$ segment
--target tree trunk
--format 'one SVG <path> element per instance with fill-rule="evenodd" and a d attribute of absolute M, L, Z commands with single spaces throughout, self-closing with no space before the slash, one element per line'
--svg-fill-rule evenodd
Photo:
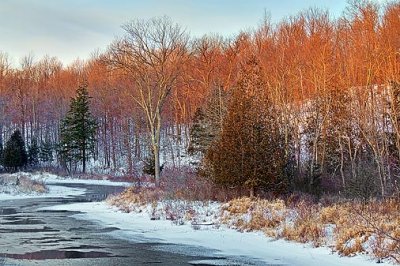
<path fill-rule="evenodd" d="M 86 173 L 86 143 L 84 143 L 82 153 L 83 158 L 83 162 L 82 169 L 83 167 L 82 172 L 85 173 Z"/>
<path fill-rule="evenodd" d="M 155 168 L 155 184 L 157 188 L 159 186 L 160 176 L 160 145 L 161 117 L 160 111 L 158 109 L 156 116 L 156 127 L 154 132 L 153 130 L 154 135 L 153 139 L 152 137 L 153 143 L 154 158 Z"/>
<path fill-rule="evenodd" d="M 160 175 L 160 166 L 159 149 L 159 145 L 155 144 L 157 145 L 153 145 L 154 156 L 155 162 L 155 169 L 154 167 L 155 173 L 155 183 L 156 187 L 159 187 Z"/>
<path fill-rule="evenodd" d="M 131 134 L 130 129 L 130 125 L 129 120 L 124 120 L 124 142 L 125 148 L 127 152 L 128 173 L 130 177 L 131 177 L 133 173 L 133 169 L 132 164 L 133 164 L 131 147 L 131 143 L 130 138 Z"/>

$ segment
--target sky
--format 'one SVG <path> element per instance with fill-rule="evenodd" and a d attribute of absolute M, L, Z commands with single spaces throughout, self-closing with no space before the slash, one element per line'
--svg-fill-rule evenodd
<path fill-rule="evenodd" d="M 87 59 L 96 50 L 105 50 L 110 43 L 117 37 L 123 35 L 122 25 L 134 19 L 145 19 L 153 17 L 166 15 L 186 29 L 193 36 L 201 36 L 208 33 L 216 33 L 230 38 L 241 31 L 258 27 L 266 11 L 274 24 L 284 18 L 297 13 L 310 7 L 316 7 L 329 10 L 333 17 L 341 15 L 346 6 L 346 0 L 0 0 L 0 51 L 8 54 L 13 64 L 17 64 L 22 57 L 29 54 L 33 55 L 35 59 L 39 59 L 45 55 L 56 56 L 65 64 L 69 64 L 78 58 Z"/>

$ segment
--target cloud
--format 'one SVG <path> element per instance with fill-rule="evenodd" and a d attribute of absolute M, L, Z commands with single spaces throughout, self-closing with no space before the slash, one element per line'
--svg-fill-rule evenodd
<path fill-rule="evenodd" d="M 247 0 L 147 0 L 19 0 L 0 0 L 0 50 L 6 51 L 17 60 L 32 51 L 38 57 L 47 54 L 58 57 L 63 61 L 69 63 L 76 57 L 87 58 L 91 52 L 99 48 L 104 50 L 115 37 L 122 34 L 121 25 L 129 20 L 139 18 L 148 18 L 156 16 L 167 15 L 187 29 L 194 35 L 198 36 L 211 32 L 231 36 L 244 29 L 257 26 L 261 19 L 265 8 L 271 12 L 272 18 L 277 20 L 290 14 L 294 14 L 316 2 L 311 0 L 303 1 L 282 0 L 278 1 Z M 332 1 L 326 0 L 319 0 L 318 4 L 337 9 L 342 6 L 345 0 Z"/>
<path fill-rule="evenodd" d="M 25 0 L 15 1 L 1 0 L 0 5 L 0 41 L 1 45 L 0 49 L 9 52 L 14 58 L 23 56 L 31 51 L 39 56 L 46 54 L 56 53 L 63 61 L 71 62 L 76 56 L 86 57 L 94 50 L 100 47 L 104 47 L 113 39 L 114 33 L 118 31 L 120 22 L 112 16 L 107 13 L 105 9 L 100 9 L 93 5 L 82 4 L 83 1 L 53 1 Z"/>

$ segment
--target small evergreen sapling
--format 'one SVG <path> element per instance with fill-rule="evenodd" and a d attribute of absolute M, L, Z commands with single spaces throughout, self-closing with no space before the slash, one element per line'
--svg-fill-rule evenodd
<path fill-rule="evenodd" d="M 20 168 L 26 166 L 28 159 L 27 161 L 27 156 L 25 148 L 25 144 L 20 131 L 16 130 L 11 136 L 9 140 L 7 141 L 3 154 L 3 164 L 5 168 L 12 171 L 16 171 Z"/>
<path fill-rule="evenodd" d="M 146 157 L 144 161 L 143 172 L 144 173 L 148 175 L 155 176 L 155 170 L 154 165 L 155 167 L 154 158 L 154 153 L 152 150 L 149 155 Z M 164 164 L 163 163 L 160 167 L 160 171 L 161 173 L 164 167 Z"/>
<path fill-rule="evenodd" d="M 47 140 L 41 145 L 40 149 L 39 156 L 40 161 L 44 163 L 49 163 L 53 161 L 53 148 L 51 142 L 48 140 Z"/>
<path fill-rule="evenodd" d="M 28 153 L 28 162 L 29 166 L 34 167 L 36 167 L 39 163 L 39 148 L 36 139 L 32 139 L 31 145 L 29 146 Z"/>
<path fill-rule="evenodd" d="M 0 142 L 0 165 L 3 165 L 3 153 L 4 149 L 3 151 L 3 145 L 1 141 Z"/>

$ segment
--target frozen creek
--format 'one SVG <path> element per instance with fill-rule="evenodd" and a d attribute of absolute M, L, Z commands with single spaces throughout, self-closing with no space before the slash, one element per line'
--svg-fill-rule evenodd
<path fill-rule="evenodd" d="M 160 242 L 153 238 L 146 238 L 141 235 L 127 239 L 123 239 L 115 237 L 120 229 L 115 226 L 102 225 L 89 220 L 78 219 L 74 216 L 79 216 L 80 211 L 52 210 L 51 207 L 63 204 L 103 201 L 109 194 L 121 192 L 125 187 L 93 184 L 64 183 L 55 185 L 71 189 L 80 189 L 85 191 L 83 195 L 62 196 L 35 198 L 27 198 L 7 200 L 0 200 L 0 265 L 279 265 L 283 263 L 269 263 L 248 257 L 238 256 L 221 256 L 216 250 L 195 246 Z"/>

